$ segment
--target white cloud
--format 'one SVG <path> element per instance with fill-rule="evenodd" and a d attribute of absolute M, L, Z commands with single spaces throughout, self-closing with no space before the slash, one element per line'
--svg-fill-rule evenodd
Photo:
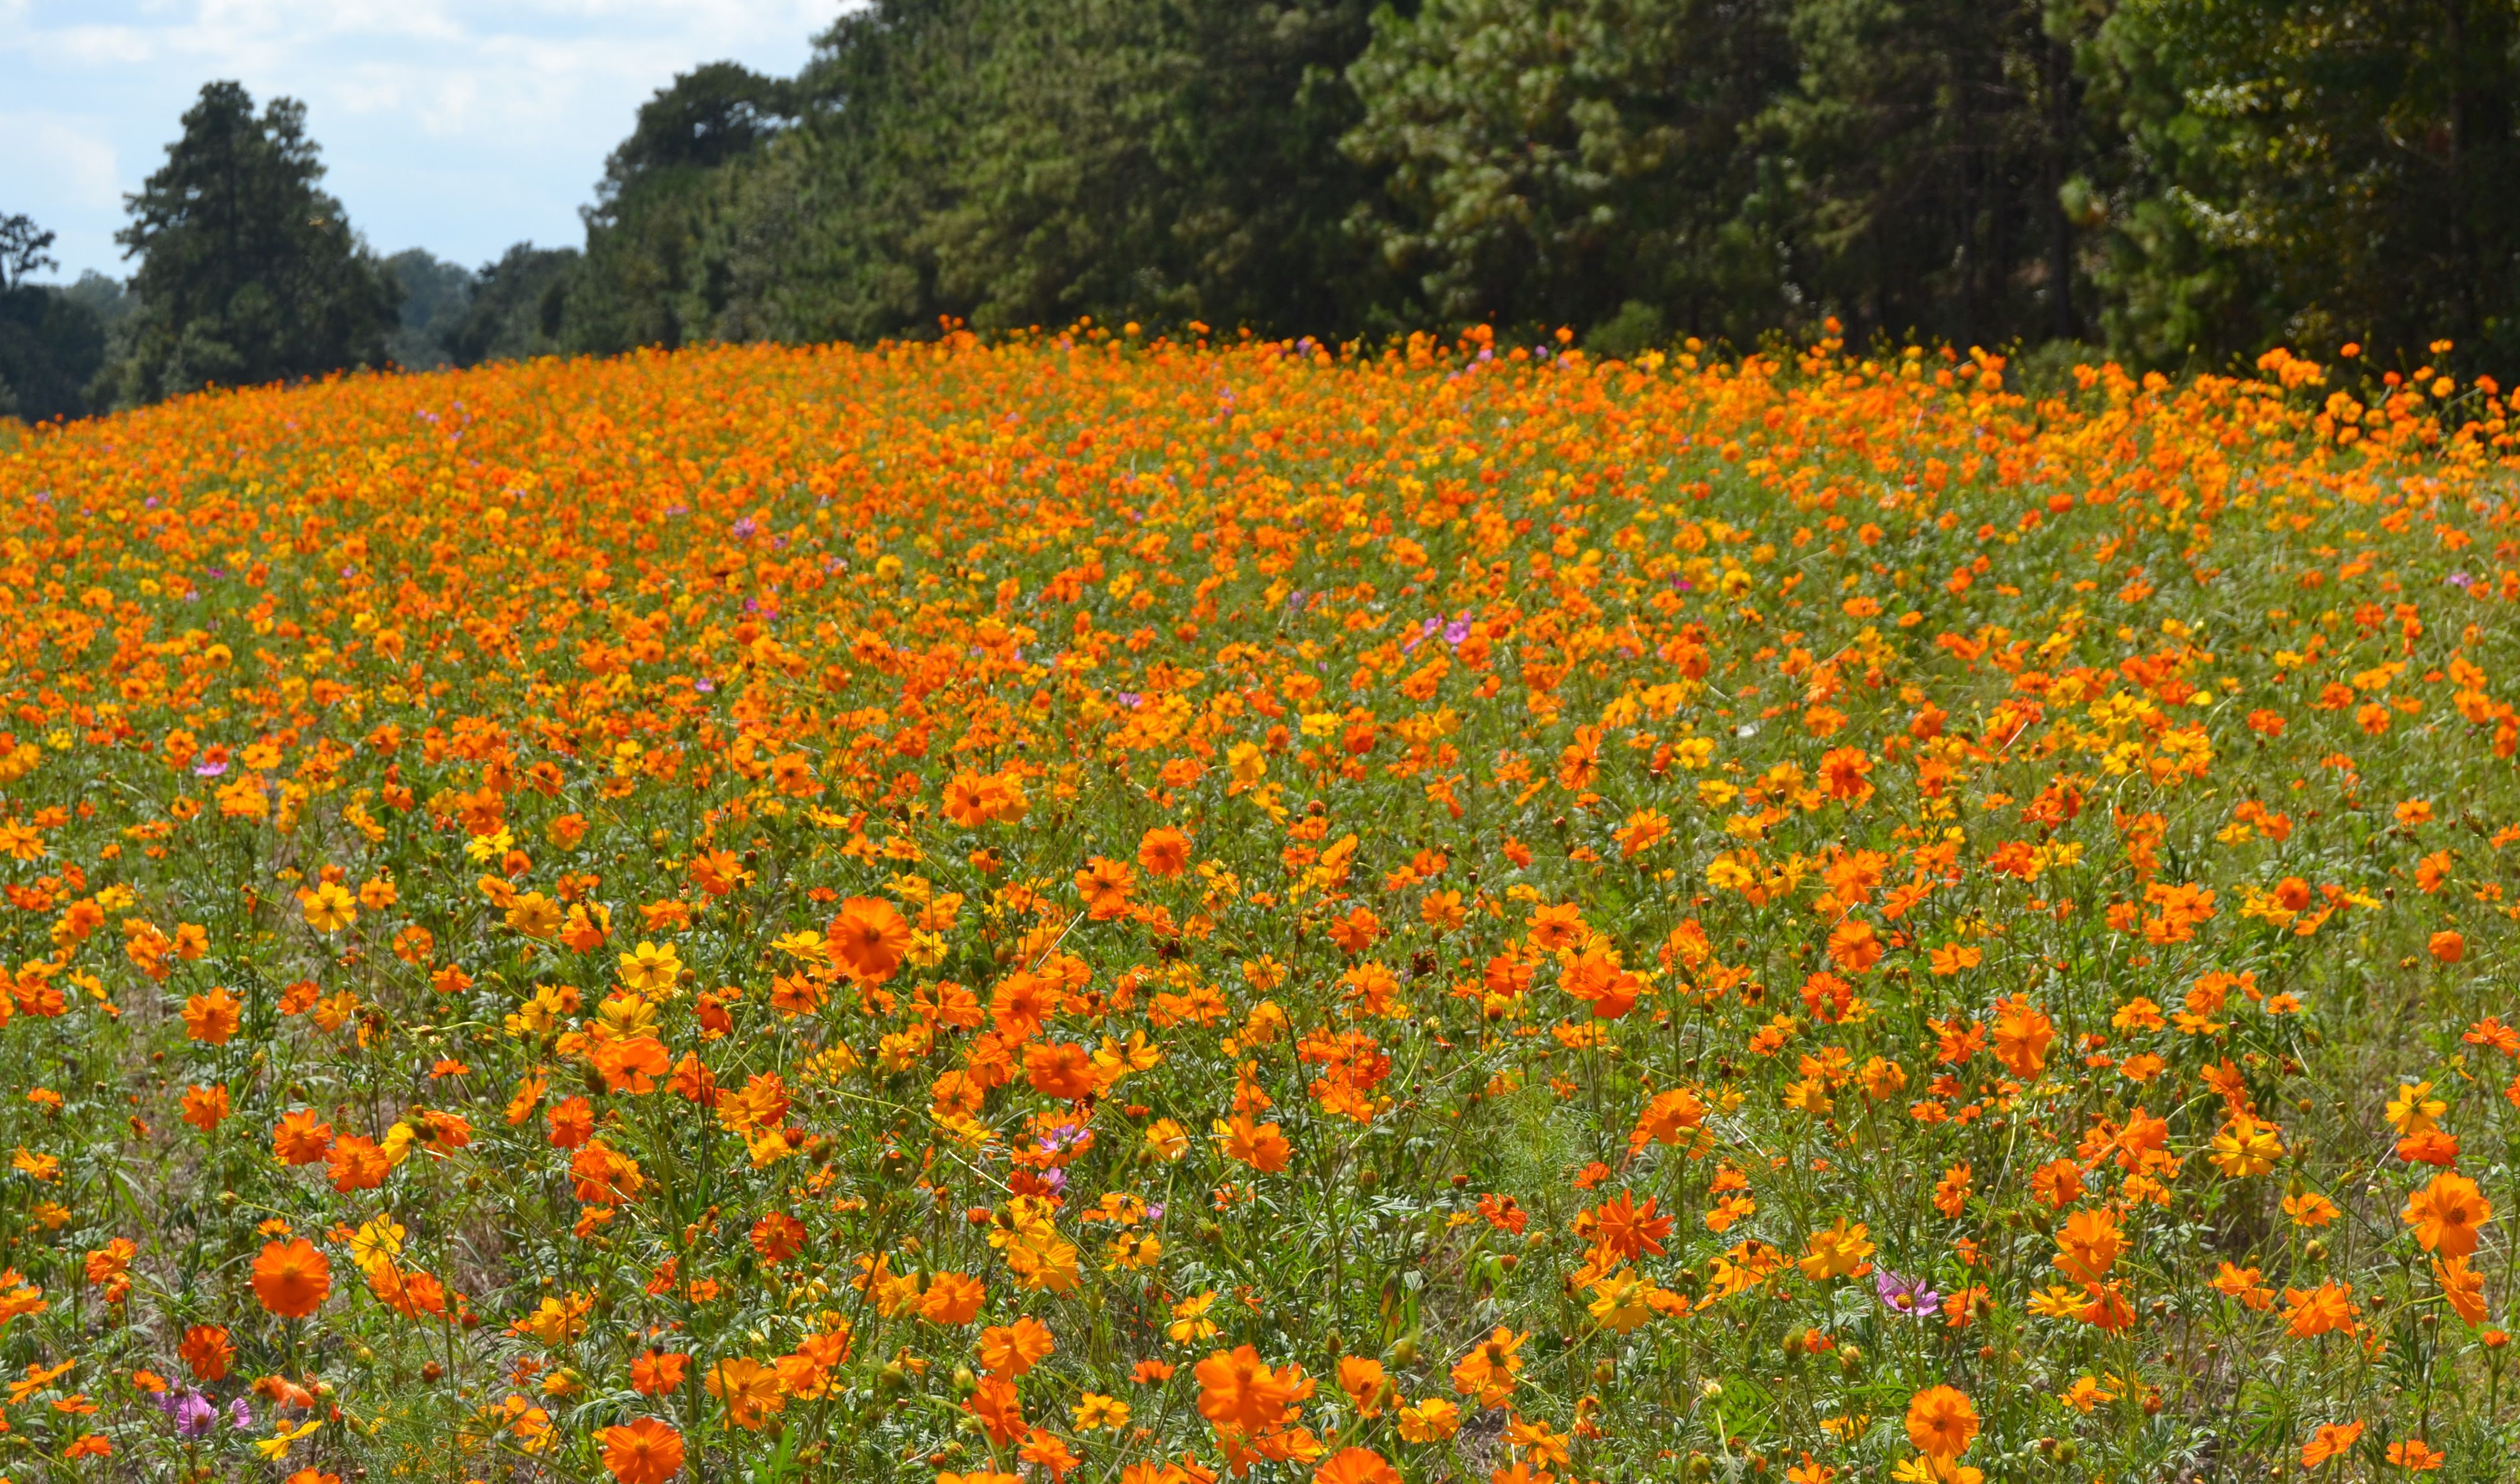
<path fill-rule="evenodd" d="M 116 208 L 120 205 L 114 146 L 89 121 L 49 113 L 0 112 L 0 136 L 11 139 L 22 167 L 70 202 L 83 206 Z"/>
<path fill-rule="evenodd" d="M 465 261 L 482 261 L 516 240 L 571 241 L 606 154 L 629 130 L 637 106 L 680 70 L 728 57 L 768 72 L 792 72 L 841 7 L 834 0 L 0 0 L 0 93 L 16 110 L 7 126 L 35 147 L 0 157 L 0 209 L 28 211 L 61 233 L 65 268 L 122 271 L 110 238 L 120 222 L 120 197 L 155 168 L 202 82 L 234 77 L 261 100 L 282 93 L 304 101 L 335 190 L 371 240 L 387 250 L 414 244 Z"/>

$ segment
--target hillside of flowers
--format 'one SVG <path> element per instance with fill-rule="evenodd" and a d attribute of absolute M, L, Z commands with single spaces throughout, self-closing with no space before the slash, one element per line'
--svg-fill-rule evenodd
<path fill-rule="evenodd" d="M 12 1480 L 1435 1484 L 2507 1479 L 2520 1007 L 2513 1004 L 2520 516 L 2501 388 L 2272 353 L 2247 375 L 2174 382 L 2093 367 L 2032 396 L 1989 354 L 1838 345 L 1609 362 L 1473 333 L 1348 348 L 1076 329 L 1061 335 L 816 349 L 737 347 L 213 394 L 69 427 L 0 427 L 0 1474 Z"/>

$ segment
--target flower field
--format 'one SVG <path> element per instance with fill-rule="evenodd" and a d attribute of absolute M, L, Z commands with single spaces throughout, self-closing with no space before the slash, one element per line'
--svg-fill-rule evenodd
<path fill-rule="evenodd" d="M 715 349 L 211 395 L 67 427 L 0 429 L 0 1106 L 1 1472 L 14 1479 L 1078 1482 L 2030 1481 L 2508 1478 L 2520 1425 L 2508 1371 L 2520 1012 L 2512 1004 L 2520 525 L 2498 387 L 2270 355 L 2248 378 L 2135 379 L 2110 366 L 2028 396 L 1991 356 L 1840 347 L 1611 362 L 1472 335 L 1344 352 L 1226 337 L 1187 344 L 1084 329 L 993 343 Z"/>

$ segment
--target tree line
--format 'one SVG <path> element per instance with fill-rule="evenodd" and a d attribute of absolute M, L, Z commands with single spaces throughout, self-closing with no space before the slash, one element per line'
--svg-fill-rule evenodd
<path fill-rule="evenodd" d="M 2520 363 L 2520 9 L 2505 0 L 875 0 L 833 22 L 796 77 L 765 77 L 725 62 L 695 68 L 644 105 L 585 209 L 582 247 L 518 247 L 479 270 L 366 249 L 326 196 L 299 108 L 207 87 L 122 236 L 139 266 L 83 394 L 90 402 L 145 400 L 191 386 L 393 361 L 412 367 L 726 339 L 859 339 L 929 333 L 949 319 L 991 330 L 1097 319 L 1347 338 L 1462 321 L 1573 330 L 1598 350 L 1622 354 L 1684 333 L 1746 342 L 1838 319 L 1850 335 L 2030 347 L 2034 361 L 2107 353 L 2146 367 L 2214 364 L 2277 343 L 2372 347 L 2507 369 Z M 0 377 L 20 386 L 8 327 L 63 309 L 0 299 Z"/>

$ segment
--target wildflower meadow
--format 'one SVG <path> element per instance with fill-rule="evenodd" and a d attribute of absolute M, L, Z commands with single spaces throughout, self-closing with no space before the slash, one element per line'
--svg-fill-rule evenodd
<path fill-rule="evenodd" d="M 2520 1432 L 2509 1371 L 2520 1009 L 2513 1005 L 2520 491 L 2502 387 L 2334 354 L 2177 381 L 2086 366 L 2040 387 L 1986 353 L 1838 343 L 1601 359 L 1485 332 L 1349 346 L 1080 327 L 854 348 L 730 347 L 207 393 L 75 426 L 0 426 L 0 1417 L 8 1480 L 1436 1484 L 2509 1479 Z"/>

